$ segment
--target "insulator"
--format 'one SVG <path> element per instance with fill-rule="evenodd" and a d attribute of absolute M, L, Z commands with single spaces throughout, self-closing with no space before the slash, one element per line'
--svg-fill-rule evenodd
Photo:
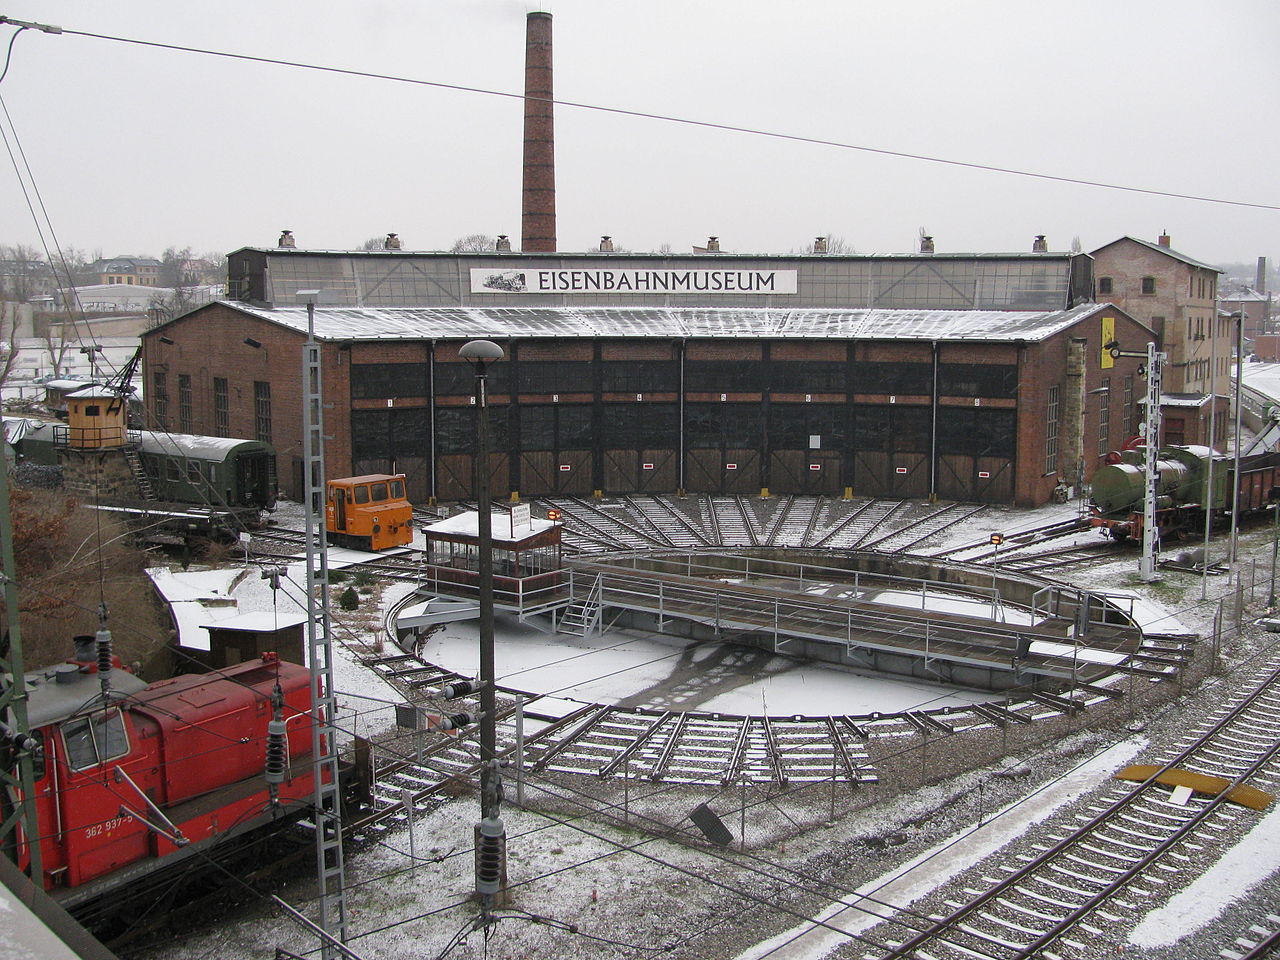
<path fill-rule="evenodd" d="M 451 699 L 478 693 L 485 685 L 479 680 L 459 680 L 444 685 L 440 688 L 439 696 L 444 699 Z"/>
<path fill-rule="evenodd" d="M 442 716 L 438 724 L 439 729 L 444 730 L 458 730 L 474 724 L 478 721 L 478 715 L 468 712 L 463 712 L 455 714 Z"/>
<path fill-rule="evenodd" d="M 495 817 L 488 817 L 481 820 L 479 825 L 480 837 L 477 851 L 476 868 L 476 891 L 483 895 L 494 895 L 500 892 L 505 858 L 505 829 L 502 819 Z"/>
<path fill-rule="evenodd" d="M 286 725 L 283 720 L 272 720 L 267 725 L 266 768 L 266 780 L 268 784 L 280 784 L 284 781 L 286 747 L 285 742 L 285 733 Z"/>
<path fill-rule="evenodd" d="M 97 669 L 100 675 L 107 675 L 112 670 L 112 636 L 110 630 L 97 630 L 96 637 Z"/>

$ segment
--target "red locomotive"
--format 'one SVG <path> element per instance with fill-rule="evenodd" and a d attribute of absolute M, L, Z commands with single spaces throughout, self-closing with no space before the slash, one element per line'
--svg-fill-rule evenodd
<path fill-rule="evenodd" d="M 27 674 L 29 728 L 41 747 L 36 764 L 35 796 L 44 887 L 66 907 L 87 901 L 263 825 L 298 816 L 313 795 L 309 670 L 269 655 L 210 674 L 181 676 L 147 685 L 123 669 L 115 656 L 103 685 L 91 637 L 81 637 L 74 659 L 53 669 Z M 29 850 L 19 843 L 19 866 L 30 867 Z M 275 771 L 268 774 L 269 754 Z"/>

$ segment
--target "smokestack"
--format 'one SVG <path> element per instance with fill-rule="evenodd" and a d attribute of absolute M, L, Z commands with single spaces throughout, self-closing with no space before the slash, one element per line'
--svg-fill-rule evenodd
<path fill-rule="evenodd" d="M 1158 238 L 1158 245 L 1162 247 L 1169 248 L 1171 245 L 1171 238 L 1167 233 L 1167 231 L 1162 231 L 1161 235 Z"/>
<path fill-rule="evenodd" d="M 527 15 L 522 214 L 522 250 L 526 252 L 556 252 L 556 225 L 552 82 L 552 18 L 550 13 L 539 11 Z"/>
<path fill-rule="evenodd" d="M 1262 256 L 1257 259 L 1255 282 L 1255 290 L 1259 293 L 1265 295 L 1267 287 L 1266 268 L 1266 257 Z"/>
<path fill-rule="evenodd" d="M 1033 241 L 1032 252 L 1048 252 L 1048 245 L 1045 235 L 1036 235 Z"/>
<path fill-rule="evenodd" d="M 280 237 L 278 239 L 278 247 L 285 248 L 294 248 L 296 244 L 292 231 L 288 230 L 282 230 Z"/>
<path fill-rule="evenodd" d="M 920 239 L 920 253 L 925 254 L 933 254 L 935 251 L 934 237 L 927 235 L 922 235 Z"/>
<path fill-rule="evenodd" d="M 828 242 L 826 237 L 822 236 L 819 236 L 814 239 L 813 250 L 814 254 L 826 254 L 828 251 Z"/>

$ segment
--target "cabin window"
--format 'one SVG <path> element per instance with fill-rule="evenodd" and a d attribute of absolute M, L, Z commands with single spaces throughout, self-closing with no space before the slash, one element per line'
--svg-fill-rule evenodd
<path fill-rule="evenodd" d="M 99 405 L 94 404 L 85 406 L 85 413 L 86 417 L 97 417 L 101 415 Z"/>
<path fill-rule="evenodd" d="M 388 490 L 386 482 L 379 482 L 371 485 L 371 500 L 374 502 L 385 502 L 388 498 Z"/>
<path fill-rule="evenodd" d="M 396 499 L 405 499 L 405 492 L 403 480 L 395 480 L 390 483 L 390 497 Z"/>
<path fill-rule="evenodd" d="M 66 746 L 69 766 L 74 770 L 82 770 L 124 755 L 128 753 L 128 741 L 122 716 L 118 708 L 70 720 L 62 725 L 62 734 Z"/>
<path fill-rule="evenodd" d="M 365 504 L 370 501 L 369 488 L 362 485 L 354 488 L 354 494 L 353 499 L 356 504 Z"/>

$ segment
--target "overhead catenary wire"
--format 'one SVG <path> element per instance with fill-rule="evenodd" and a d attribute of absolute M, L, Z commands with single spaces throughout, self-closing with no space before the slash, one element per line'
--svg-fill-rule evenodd
<path fill-rule="evenodd" d="M 903 159 L 1046 181 L 1183 200 L 1266 210 L 1280 210 L 1280 205 L 1192 194 L 1033 171 L 1011 167 L 903 151 L 824 138 L 785 133 L 759 128 L 555 98 L 541 98 L 513 92 L 279 58 L 252 55 L 58 27 L 59 34 L 232 60 L 293 68 L 344 76 L 416 85 L 465 93 L 531 102 L 542 102 L 561 107 L 675 124 Z M 8 19 L 0 17 L 0 24 Z"/>

